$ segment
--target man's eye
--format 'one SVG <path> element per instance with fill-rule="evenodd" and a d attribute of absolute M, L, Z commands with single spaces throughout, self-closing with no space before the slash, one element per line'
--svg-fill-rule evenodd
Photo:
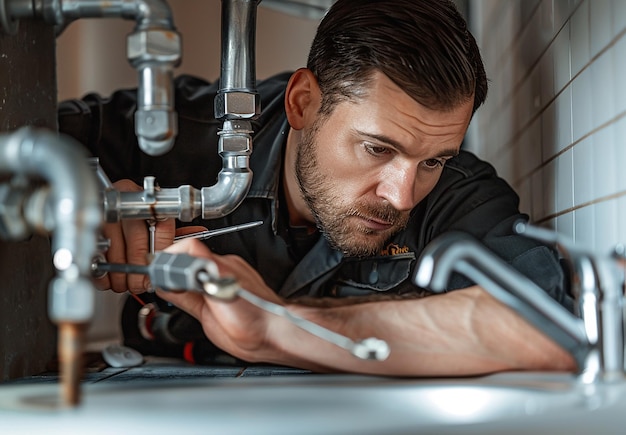
<path fill-rule="evenodd" d="M 441 167 L 445 164 L 445 161 L 440 159 L 427 159 L 422 162 L 425 167 L 429 169 L 437 169 Z"/>
<path fill-rule="evenodd" d="M 364 147 L 367 152 L 375 156 L 380 156 L 386 154 L 390 152 L 388 148 L 371 144 L 365 144 Z"/>

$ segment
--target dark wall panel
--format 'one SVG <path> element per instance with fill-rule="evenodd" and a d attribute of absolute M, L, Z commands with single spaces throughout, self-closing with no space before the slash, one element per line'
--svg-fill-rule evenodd
<path fill-rule="evenodd" d="M 29 240 L 16 242 L 0 241 L 0 381 L 41 372 L 54 355 L 56 346 L 56 330 L 47 317 L 47 286 L 53 274 L 49 238 L 34 235 Z M 55 40 L 53 28 L 40 21 L 21 20 L 16 35 L 0 34 L 0 132 L 10 132 L 23 125 L 35 125 L 56 130 L 56 103 Z"/>

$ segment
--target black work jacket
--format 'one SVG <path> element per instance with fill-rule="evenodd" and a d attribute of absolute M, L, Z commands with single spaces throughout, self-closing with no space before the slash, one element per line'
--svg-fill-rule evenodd
<path fill-rule="evenodd" d="M 263 226 L 209 239 L 207 243 L 215 252 L 240 255 L 260 273 L 270 287 L 283 297 L 365 295 L 390 292 L 397 293 L 422 292 L 411 282 L 416 261 L 426 244 L 441 233 L 456 230 L 471 234 L 543 288 L 559 302 L 571 308 L 565 289 L 563 272 L 553 250 L 512 233 L 513 221 L 527 217 L 518 211 L 518 197 L 505 181 L 498 177 L 493 167 L 465 151 L 446 163 L 440 180 L 432 192 L 413 209 L 407 228 L 395 235 L 378 255 L 367 258 L 347 258 L 329 246 L 325 238 L 317 235 L 298 242 L 297 231 L 289 227 L 282 196 L 281 179 L 283 154 L 288 128 L 284 108 L 284 89 L 290 74 L 284 73 L 259 83 L 257 87 L 261 97 L 262 114 L 254 123 L 253 150 L 250 163 L 253 174 L 252 186 L 243 203 L 232 213 L 222 218 L 193 222 L 213 229 L 258 220 L 264 220 Z M 214 185 L 222 164 L 217 149 L 217 132 L 222 123 L 213 118 L 213 101 L 219 85 L 188 76 L 176 78 L 175 96 L 179 133 L 173 150 L 161 157 L 150 157 L 140 151 L 135 138 L 133 117 L 136 105 L 135 90 L 118 91 L 106 100 L 96 95 L 61 103 L 59 115 L 60 131 L 75 137 L 100 159 L 101 166 L 112 180 L 129 178 L 141 185 L 143 176 L 153 175 L 162 188 L 190 184 L 197 188 Z M 455 275 L 448 285 L 450 290 L 471 285 L 471 281 Z"/>

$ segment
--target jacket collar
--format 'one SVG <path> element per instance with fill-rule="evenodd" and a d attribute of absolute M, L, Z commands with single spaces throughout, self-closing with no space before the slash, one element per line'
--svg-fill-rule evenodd
<path fill-rule="evenodd" d="M 278 211 L 279 203 L 279 187 L 282 179 L 283 163 L 283 151 L 286 144 L 287 136 L 290 128 L 283 110 L 282 115 L 282 122 L 277 122 L 269 123 L 269 127 L 259 131 L 253 139 L 253 147 L 252 156 L 250 160 L 250 168 L 253 173 L 253 178 L 251 187 L 247 195 L 248 198 L 254 198 L 267 199 L 271 201 L 271 210 L 272 228 L 275 234 L 277 234 Z M 259 145 L 255 146 L 255 140 Z"/>

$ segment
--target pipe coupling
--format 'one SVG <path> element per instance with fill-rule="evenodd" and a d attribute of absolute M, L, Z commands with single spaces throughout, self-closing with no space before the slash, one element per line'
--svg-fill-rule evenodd
<path fill-rule="evenodd" d="M 127 37 L 127 57 L 132 66 L 136 68 L 146 62 L 156 62 L 162 64 L 168 63 L 175 67 L 180 63 L 182 47 L 180 35 L 176 31 L 163 28 L 154 28 L 135 31 Z"/>
<path fill-rule="evenodd" d="M 253 119 L 260 114 L 260 98 L 259 93 L 247 91 L 219 91 L 215 97 L 214 104 L 215 117 L 218 119 Z"/>

